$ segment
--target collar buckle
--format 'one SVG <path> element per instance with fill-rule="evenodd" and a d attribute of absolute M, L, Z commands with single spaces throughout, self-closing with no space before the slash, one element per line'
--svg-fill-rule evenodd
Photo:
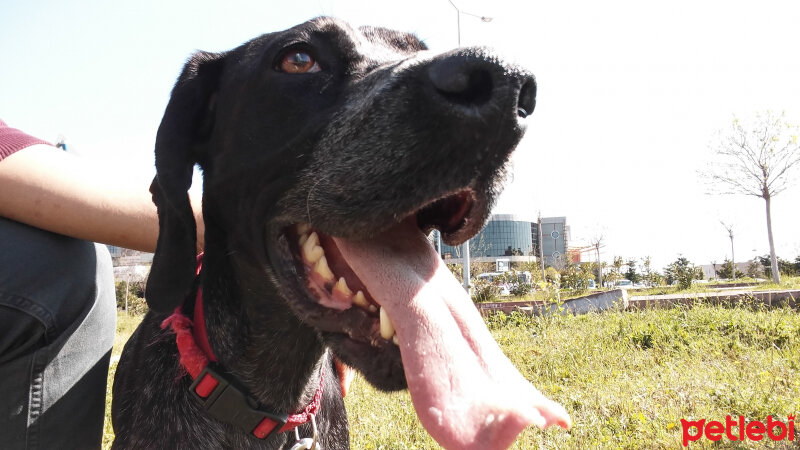
<path fill-rule="evenodd" d="M 279 432 L 286 424 L 288 420 L 288 414 L 279 414 L 263 411 L 258 403 L 233 384 L 217 369 L 213 363 L 209 363 L 194 380 L 190 388 L 191 393 L 209 415 L 218 420 L 245 430 L 248 434 L 252 434 L 261 439 L 265 439 Z M 206 376 L 210 376 L 218 382 L 217 386 L 206 397 L 202 397 L 197 391 L 197 387 Z"/>

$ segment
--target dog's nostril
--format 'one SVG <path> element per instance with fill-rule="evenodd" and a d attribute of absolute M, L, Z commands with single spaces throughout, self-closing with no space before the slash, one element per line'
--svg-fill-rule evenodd
<path fill-rule="evenodd" d="M 428 72 L 430 79 L 438 92 L 451 103 L 466 105 L 479 106 L 491 100 L 493 88 L 492 74 L 486 69 L 462 62 L 457 62 L 450 60 L 443 60 L 432 65 Z"/>
<path fill-rule="evenodd" d="M 536 100 L 536 82 L 532 79 L 528 79 L 523 84 L 520 91 L 517 108 L 518 115 L 522 118 L 529 116 L 534 111 Z"/>

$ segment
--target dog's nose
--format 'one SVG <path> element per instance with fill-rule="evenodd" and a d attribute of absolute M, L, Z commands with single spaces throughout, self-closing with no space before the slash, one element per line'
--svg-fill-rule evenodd
<path fill-rule="evenodd" d="M 523 118 L 531 114 L 535 106 L 536 92 L 536 83 L 533 76 L 518 69 L 505 66 L 494 57 L 484 56 L 482 52 L 459 52 L 432 61 L 428 67 L 427 74 L 441 101 L 445 101 L 467 115 L 483 116 L 487 112 L 508 106 L 515 107 L 517 115 Z"/>

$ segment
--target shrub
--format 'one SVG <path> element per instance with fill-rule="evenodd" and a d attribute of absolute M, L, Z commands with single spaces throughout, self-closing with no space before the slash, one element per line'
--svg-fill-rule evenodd
<path fill-rule="evenodd" d="M 561 283 L 561 276 L 559 272 L 555 268 L 551 267 L 547 267 L 545 275 L 546 277 L 546 281 L 550 284 L 554 286 L 555 288 L 559 288 Z"/>
<path fill-rule="evenodd" d="M 472 296 L 473 302 L 478 303 L 498 301 L 497 300 L 500 294 L 500 288 L 492 283 L 485 281 L 479 280 L 475 282 L 474 289 Z"/>
<path fill-rule="evenodd" d="M 149 310 L 147 304 L 144 298 L 144 282 L 132 282 L 128 283 L 124 281 L 115 282 L 117 305 L 117 310 L 126 310 L 126 293 L 127 295 L 127 312 L 134 315 L 138 315 L 146 313 Z"/>
<path fill-rule="evenodd" d="M 677 260 L 665 268 L 665 275 L 668 284 L 677 283 L 681 290 L 691 288 L 693 279 L 702 279 L 702 271 L 684 257 L 679 257 Z"/>
<path fill-rule="evenodd" d="M 530 294 L 533 289 L 533 285 L 528 283 L 516 283 L 511 287 L 510 291 L 511 295 L 520 297 Z"/>

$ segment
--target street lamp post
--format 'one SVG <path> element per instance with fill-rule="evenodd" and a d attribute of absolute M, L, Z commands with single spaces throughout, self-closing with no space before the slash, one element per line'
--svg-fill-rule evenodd
<path fill-rule="evenodd" d="M 733 225 L 728 225 L 721 221 L 720 222 L 728 232 L 731 243 L 731 250 L 732 278 L 734 282 L 736 279 L 736 265 L 734 253 L 734 240 Z"/>
<path fill-rule="evenodd" d="M 734 238 L 732 230 L 729 231 L 729 235 L 731 242 L 731 246 L 732 268 L 732 277 L 735 282 L 736 279 L 736 265 L 734 253 L 734 245 L 733 240 Z"/>
<path fill-rule="evenodd" d="M 462 274 L 463 278 L 463 286 L 465 290 L 469 291 L 470 279 L 470 258 L 469 239 L 462 244 L 462 264 L 463 270 Z M 452 0 L 447 0 L 457 12 L 457 39 L 458 47 L 461 47 L 461 34 L 460 19 L 462 13 L 473 17 L 479 18 L 482 22 L 487 23 L 492 21 L 491 17 L 482 16 L 463 11 L 458 8 Z"/>
<path fill-rule="evenodd" d="M 492 21 L 491 17 L 477 15 L 461 10 L 454 4 L 452 0 L 448 0 L 451 5 L 456 10 L 457 14 L 457 26 L 458 46 L 461 47 L 461 41 L 460 37 L 461 35 L 460 20 L 461 14 L 469 15 L 470 16 L 475 17 L 481 20 L 482 22 L 487 23 Z"/>

